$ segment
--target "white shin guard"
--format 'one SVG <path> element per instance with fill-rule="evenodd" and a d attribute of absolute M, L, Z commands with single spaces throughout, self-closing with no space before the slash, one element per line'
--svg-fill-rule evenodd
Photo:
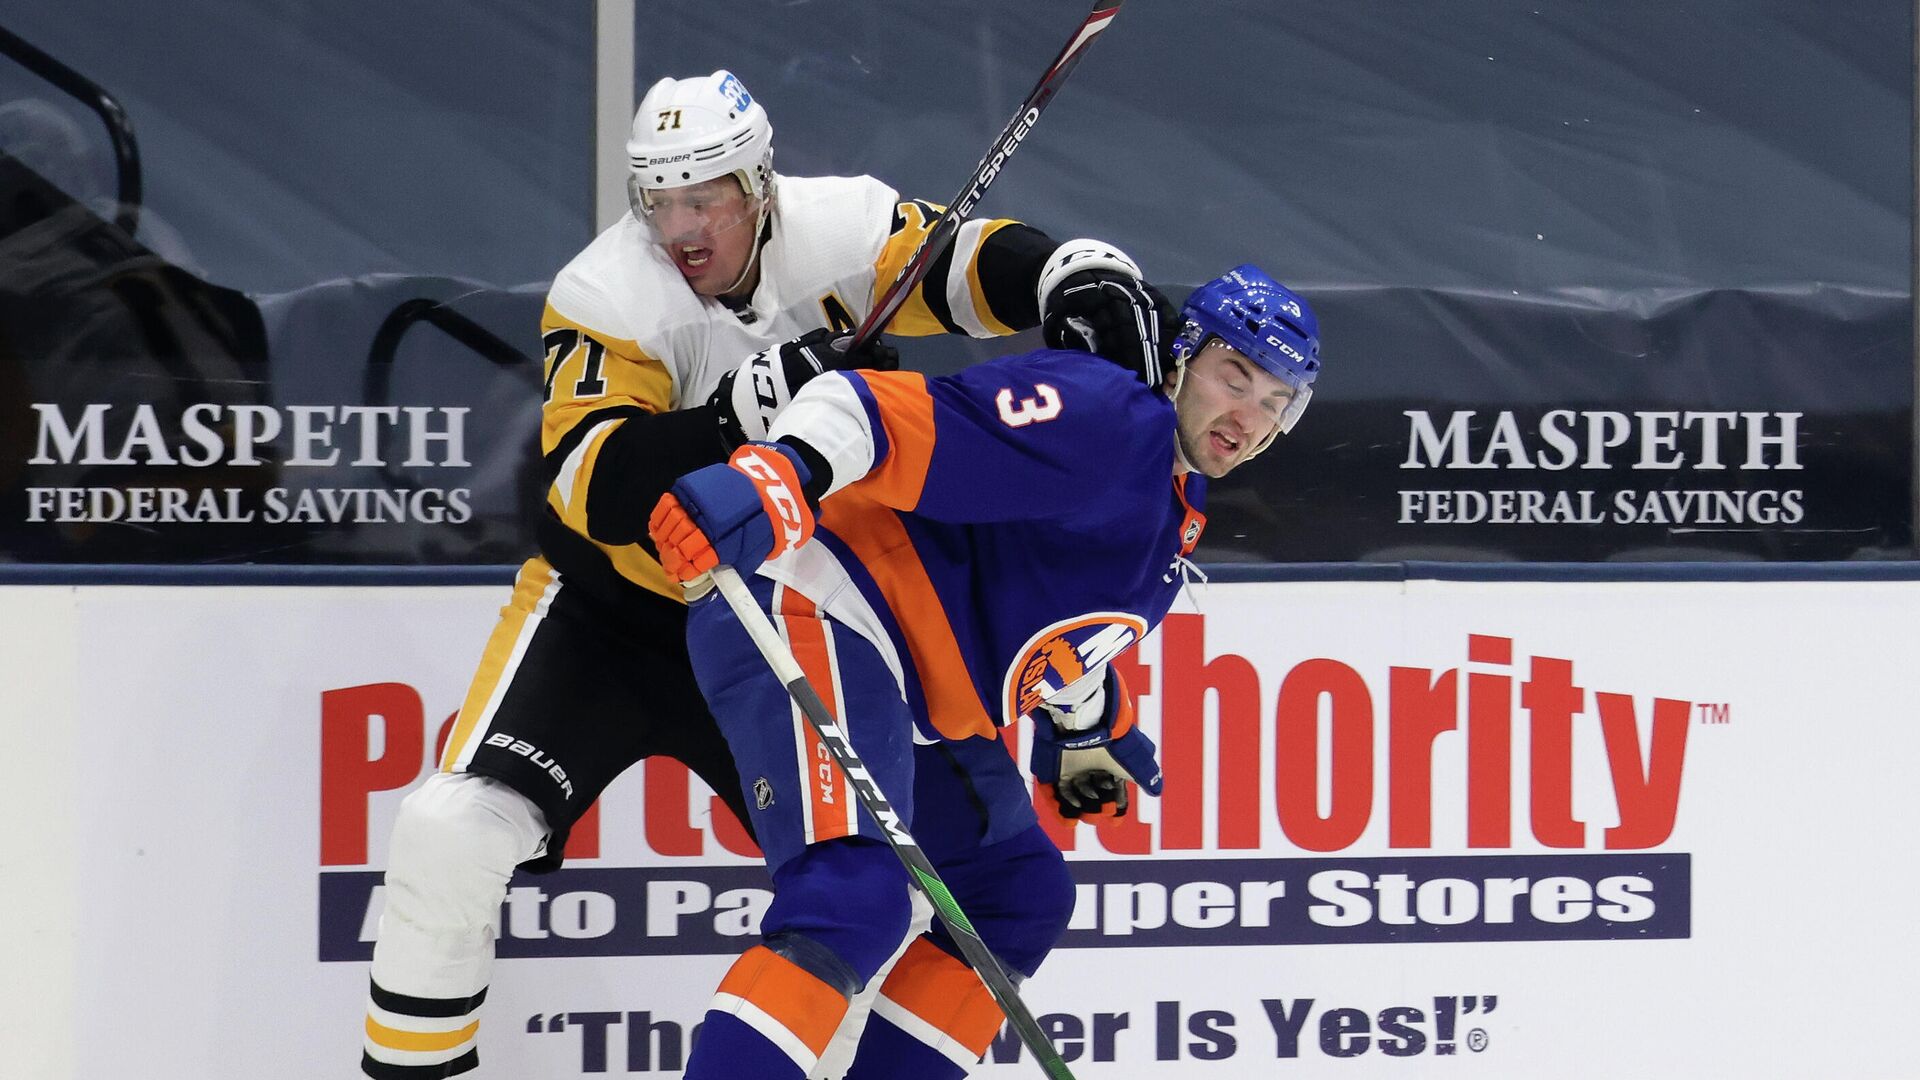
<path fill-rule="evenodd" d="M 506 888 L 516 866 L 543 852 L 548 832 L 543 813 L 526 798 L 496 779 L 462 773 L 436 773 L 404 800 L 392 834 L 384 890 L 385 907 L 379 925 L 371 972 L 374 983 L 389 992 L 423 998 L 464 998 L 487 986 Z"/>

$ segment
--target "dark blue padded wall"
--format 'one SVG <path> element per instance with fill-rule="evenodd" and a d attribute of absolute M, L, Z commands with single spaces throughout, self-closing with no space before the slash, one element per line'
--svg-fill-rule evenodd
<path fill-rule="evenodd" d="M 1215 560 L 1871 558 L 1911 553 L 1912 14 L 1908 2 L 1466 0 L 1416 12 L 1396 0 L 1130 2 L 1075 75 L 983 208 L 1028 219 L 1059 236 L 1100 235 L 1126 246 L 1174 295 L 1238 261 L 1256 260 L 1315 300 L 1326 332 L 1327 376 L 1299 431 L 1218 489 L 1204 554 Z M 409 477 L 401 467 L 281 470 L 278 487 L 465 487 L 476 511 L 467 522 L 308 521 L 296 536 L 199 527 L 54 529 L 26 519 L 25 487 L 140 483 L 133 468 L 82 481 L 80 463 L 1 464 L 0 547 L 20 558 L 486 562 L 524 549 L 533 368 L 540 287 L 590 236 L 592 6 L 511 4 L 127 5 L 76 0 L 0 13 L 2 24 L 100 81 L 124 101 L 140 135 L 149 192 L 140 247 L 254 303 L 266 354 L 242 363 L 272 406 L 378 402 L 469 410 L 489 440 L 468 468 Z M 1086 8 L 1078 3 L 811 3 L 648 0 L 636 14 L 636 83 L 730 66 L 770 108 L 786 173 L 872 172 L 913 196 L 945 200 Z M 29 400 L 85 405 L 201 393 L 163 362 L 154 378 L 104 389 L 103 374 L 151 359 L 154 342 L 128 317 L 125 347 L 78 340 L 45 313 L 117 310 L 17 226 L 0 244 Z M 60 167 L 105 147 L 96 122 L 0 59 L 0 149 L 100 210 L 102 166 Z M 424 323 L 377 357 L 378 329 L 402 303 L 435 300 L 505 344 L 491 357 Z M 991 351 L 974 343 L 912 344 L 908 361 L 938 372 Z M 185 334 L 187 369 L 221 336 Z M 38 418 L 16 408 L 7 420 L 32 443 Z"/>

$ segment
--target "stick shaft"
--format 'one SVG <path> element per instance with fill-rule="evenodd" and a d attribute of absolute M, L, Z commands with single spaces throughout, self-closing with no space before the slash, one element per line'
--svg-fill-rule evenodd
<path fill-rule="evenodd" d="M 857 348 L 882 332 L 903 304 L 909 292 L 925 278 L 934 260 L 944 251 L 1014 152 L 1019 149 L 1049 102 L 1096 38 L 1108 27 L 1124 0 L 1096 0 L 1094 7 L 978 162 L 972 175 L 952 200 L 894 282 L 881 296 L 854 332 L 852 347 Z"/>
<path fill-rule="evenodd" d="M 712 572 L 713 581 L 762 655 L 819 736 L 864 810 L 878 823 L 890 847 L 906 867 L 913 885 L 928 898 L 965 956 L 1041 1067 L 1055 1080 L 1071 1080 L 1073 1076 L 1019 996 L 1010 976 L 975 930 L 924 852 L 920 849 L 799 666 L 792 653 L 734 568 L 721 565 Z"/>

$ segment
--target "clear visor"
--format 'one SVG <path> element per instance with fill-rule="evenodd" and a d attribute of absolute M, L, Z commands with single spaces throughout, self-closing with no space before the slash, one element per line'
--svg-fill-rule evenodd
<path fill-rule="evenodd" d="M 1299 385 L 1290 378 L 1281 377 L 1281 381 L 1286 384 L 1287 395 L 1283 398 L 1271 395 L 1261 399 L 1259 403 L 1260 412 L 1274 425 L 1273 431 L 1274 435 L 1290 433 L 1313 396 L 1311 386 Z"/>
<path fill-rule="evenodd" d="M 1252 369 L 1279 380 L 1287 392 L 1284 397 L 1269 393 L 1259 398 L 1258 406 L 1263 415 L 1274 425 L 1273 434 L 1263 441 L 1262 448 L 1276 436 L 1290 432 L 1306 409 L 1312 397 L 1312 387 L 1289 371 L 1272 371 L 1239 351 L 1226 346 Z M 1257 394 L 1259 388 L 1246 383 L 1244 376 L 1226 376 L 1215 374 L 1206 376 L 1221 386 L 1233 400 L 1245 400 Z M 1210 342 L 1227 343 L 1218 336 L 1189 332 L 1184 338 L 1188 375 L 1197 372 L 1190 360 Z"/>
<path fill-rule="evenodd" d="M 1289 383 L 1289 388 L 1292 392 L 1283 407 L 1279 409 L 1277 418 L 1278 430 L 1281 434 L 1289 433 L 1304 412 L 1312 396 L 1312 387 L 1308 385 L 1294 385 L 1290 380 L 1282 379 Z"/>
<path fill-rule="evenodd" d="M 663 245 L 686 244 L 710 247 L 721 234 L 738 227 L 749 226 L 757 219 L 760 203 L 746 194 L 742 178 L 737 173 L 685 186 L 669 188 L 650 188 L 642 186 L 637 175 L 629 174 L 627 183 L 630 203 L 636 218 L 648 225 L 656 241 Z"/>

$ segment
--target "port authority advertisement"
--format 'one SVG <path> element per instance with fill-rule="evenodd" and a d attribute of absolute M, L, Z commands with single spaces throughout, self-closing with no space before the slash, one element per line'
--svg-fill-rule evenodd
<path fill-rule="evenodd" d="M 1919 878 L 1905 836 L 1920 677 L 1901 643 L 1913 641 L 1920 590 L 1914 583 L 1409 583 L 1219 584 L 1201 591 L 1126 661 L 1166 767 L 1166 794 L 1123 823 L 1058 831 L 1080 884 L 1067 940 L 1023 991 L 1076 1073 L 1088 1077 L 1813 1077 L 1902 1075 L 1920 935 L 1907 907 Z M 12 641 L 71 642 L 65 662 L 28 665 L 20 676 L 75 704 L 74 745 L 45 744 L 48 763 L 70 753 L 74 775 L 36 809 L 73 876 L 9 877 L 9 890 L 71 888 L 73 926 L 37 931 L 24 961 L 71 982 L 71 1015 L 75 1076 L 152 1075 L 156 1062 L 216 1075 L 334 1078 L 352 1070 L 388 833 L 399 798 L 424 775 L 507 587 L 10 587 Z M 728 959 L 750 942 L 770 894 L 747 841 L 683 769 L 657 761 L 623 776 L 575 834 L 564 870 L 514 879 L 500 915 L 500 954 L 479 1040 L 484 1064 L 500 1076 L 675 1075 Z M 1031 1056 L 1003 1037 L 978 1075 L 1033 1076 Z"/>

